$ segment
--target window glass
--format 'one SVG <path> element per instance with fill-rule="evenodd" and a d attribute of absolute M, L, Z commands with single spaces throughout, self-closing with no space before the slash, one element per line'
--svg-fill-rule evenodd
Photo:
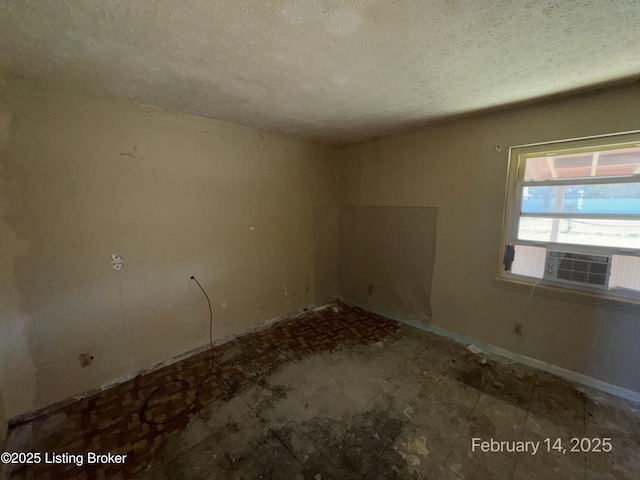
<path fill-rule="evenodd" d="M 607 291 L 622 297 L 640 299 L 640 131 L 631 133 L 518 147 L 511 148 L 504 224 L 503 253 L 500 258 L 504 277 L 538 279 L 561 287 L 594 291 Z M 593 261 L 593 256 L 604 258 L 606 262 Z"/>
<path fill-rule="evenodd" d="M 619 220 L 574 218 L 566 219 L 521 216 L 519 221 L 518 236 L 519 240 L 573 244 L 620 248 L 640 249 L 640 220 Z"/>
<path fill-rule="evenodd" d="M 524 179 L 526 181 L 547 180 L 573 178 L 632 175 L 640 173 L 640 147 L 635 147 L 591 153 L 585 153 L 561 155 L 552 155 L 530 158 L 526 160 Z"/>
<path fill-rule="evenodd" d="M 606 184 L 580 185 L 552 186 L 528 186 L 523 188 L 521 213 L 570 213 L 593 214 L 640 214 L 640 183 L 608 183 Z"/>

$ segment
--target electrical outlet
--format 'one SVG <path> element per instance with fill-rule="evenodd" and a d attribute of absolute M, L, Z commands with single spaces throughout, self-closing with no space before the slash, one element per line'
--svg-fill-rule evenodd
<path fill-rule="evenodd" d="M 522 336 L 523 334 L 524 325 L 523 324 L 518 322 L 514 322 L 513 324 L 513 328 L 512 333 L 515 335 Z"/>
<path fill-rule="evenodd" d="M 374 285 L 370 285 L 367 290 L 367 292 L 369 296 L 373 296 L 375 290 Z"/>
<path fill-rule="evenodd" d="M 95 357 L 87 353 L 83 353 L 79 355 L 79 362 L 82 368 L 84 368 L 92 364 L 94 358 Z"/>

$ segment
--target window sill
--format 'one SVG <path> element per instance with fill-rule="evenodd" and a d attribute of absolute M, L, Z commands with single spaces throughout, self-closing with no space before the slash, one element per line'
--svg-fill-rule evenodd
<path fill-rule="evenodd" d="M 634 299 L 616 296 L 606 293 L 596 293 L 573 289 L 560 287 L 539 283 L 535 288 L 534 296 L 541 295 L 603 307 L 613 308 L 637 312 L 640 312 L 640 299 Z M 499 287 L 522 292 L 530 294 L 536 282 L 500 277 L 494 278 L 494 284 Z"/>

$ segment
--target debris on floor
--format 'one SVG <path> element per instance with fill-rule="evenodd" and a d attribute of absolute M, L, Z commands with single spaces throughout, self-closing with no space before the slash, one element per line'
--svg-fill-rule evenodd
<path fill-rule="evenodd" d="M 142 424 L 139 413 L 146 396 L 170 377 L 195 382 L 210 369 L 208 351 L 76 403 L 56 413 L 12 428 L 5 446 L 6 451 L 59 452 L 87 456 L 87 452 L 127 455 L 125 463 L 3 465 L 1 479 L 211 479 L 228 480 L 251 479 L 496 479 L 636 479 L 640 466 L 640 415 L 636 407 L 614 397 L 571 384 L 556 377 L 522 365 L 495 361 L 479 366 L 476 354 L 457 343 L 354 307 L 341 304 L 305 314 L 214 348 L 214 371 L 187 414 L 166 425 Z M 544 446 L 545 438 L 557 439 L 570 451 L 573 438 L 611 438 L 612 451 L 597 454 L 583 449 L 565 454 Z M 181 409 L 191 393 L 168 389 L 148 408 L 148 415 L 159 420 Z M 487 452 L 473 448 L 477 442 L 540 441 L 536 455 L 503 451 Z"/>

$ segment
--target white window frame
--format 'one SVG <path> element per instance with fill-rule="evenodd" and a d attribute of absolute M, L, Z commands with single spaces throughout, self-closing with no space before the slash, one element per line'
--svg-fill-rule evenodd
<path fill-rule="evenodd" d="M 533 277 L 514 274 L 504 268 L 504 250 L 507 245 L 515 245 L 543 247 L 548 250 L 569 251 L 579 253 L 602 255 L 620 255 L 640 257 L 640 249 L 596 246 L 562 243 L 521 240 L 517 239 L 522 203 L 522 195 L 524 184 L 525 163 L 527 159 L 546 156 L 607 151 L 640 146 L 640 131 L 631 132 L 579 139 L 510 147 L 509 154 L 508 172 L 505 198 L 499 264 L 499 279 L 535 284 L 544 280 Z M 640 171 L 636 174 L 620 177 L 587 177 L 572 179 L 559 179 L 528 182 L 530 186 L 573 185 L 640 182 Z M 596 219 L 629 219 L 640 220 L 640 215 L 578 214 L 581 218 Z M 538 216 L 548 218 L 576 218 L 576 213 L 544 213 L 542 214 L 525 214 L 531 217 Z M 593 291 L 588 287 L 562 285 L 564 289 Z M 618 295 L 614 290 L 601 292 L 607 296 Z M 636 294 L 625 295 L 622 298 L 640 298 Z"/>

